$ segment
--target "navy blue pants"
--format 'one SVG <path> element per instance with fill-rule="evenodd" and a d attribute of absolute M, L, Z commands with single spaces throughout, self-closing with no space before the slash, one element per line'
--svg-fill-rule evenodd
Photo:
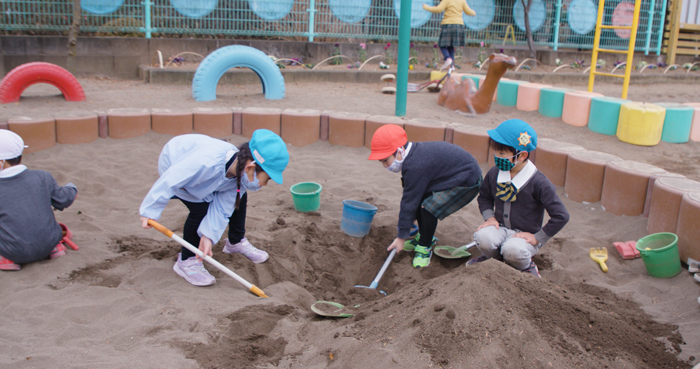
<path fill-rule="evenodd" d="M 183 233 L 183 239 L 190 243 L 195 247 L 199 248 L 200 237 L 197 232 L 198 228 L 208 211 L 209 203 L 194 203 L 179 199 L 183 202 L 190 212 L 185 222 Z M 247 192 L 241 198 L 239 202 L 239 209 L 235 210 L 229 219 L 229 224 L 228 239 L 231 244 L 235 244 L 241 241 L 245 236 L 245 225 L 247 198 Z M 184 247 L 182 247 L 182 261 L 196 255 Z M 212 240 L 215 244 L 217 240 Z"/>

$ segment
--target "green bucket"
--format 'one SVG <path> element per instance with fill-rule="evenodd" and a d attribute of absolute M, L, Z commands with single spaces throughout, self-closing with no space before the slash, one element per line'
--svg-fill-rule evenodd
<path fill-rule="evenodd" d="M 320 207 L 320 195 L 322 188 L 320 184 L 312 182 L 304 182 L 293 185 L 290 189 L 291 194 L 292 192 L 294 206 L 297 211 L 302 212 L 307 212 L 318 211 Z"/>
<path fill-rule="evenodd" d="M 652 234 L 642 238 L 636 244 L 636 248 L 640 253 L 648 274 L 653 277 L 660 278 L 672 278 L 681 272 L 681 264 L 677 244 L 678 238 L 676 234 L 663 232 Z"/>

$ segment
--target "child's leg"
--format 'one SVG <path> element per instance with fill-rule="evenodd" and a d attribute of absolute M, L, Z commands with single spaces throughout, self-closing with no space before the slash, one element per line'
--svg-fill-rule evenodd
<path fill-rule="evenodd" d="M 532 256 L 536 254 L 538 250 L 537 247 L 532 245 L 524 239 L 510 236 L 503 244 L 501 247 L 501 253 L 506 263 L 519 270 L 524 270 L 530 266 Z"/>
<path fill-rule="evenodd" d="M 453 56 L 450 56 L 454 54 L 454 49 L 452 46 L 452 53 L 451 55 L 449 48 L 451 47 L 440 47 L 440 49 L 443 55 L 445 61 Z"/>
<path fill-rule="evenodd" d="M 268 253 L 253 246 L 245 237 L 245 225 L 247 202 L 247 192 L 241 198 L 239 202 L 239 207 L 233 213 L 229 220 L 229 227 L 228 238 L 224 246 L 223 251 L 225 253 L 238 253 L 243 255 L 255 263 L 262 263 L 269 259 L 269 255 Z"/>
<path fill-rule="evenodd" d="M 186 206 L 190 212 L 185 222 L 183 233 L 183 239 L 185 240 L 197 248 L 199 247 L 200 238 L 197 232 L 199 226 L 206 215 L 210 204 L 205 202 L 201 203 L 193 203 L 180 199 Z M 182 247 L 181 254 L 181 260 L 186 260 L 196 255 L 184 247 Z"/>
<path fill-rule="evenodd" d="M 229 224 L 228 239 L 231 244 L 235 244 L 241 241 L 245 236 L 245 222 L 246 218 L 247 198 L 247 192 L 239 199 L 239 205 L 238 209 L 234 210 L 233 214 L 229 219 Z"/>
<path fill-rule="evenodd" d="M 495 258 L 500 259 L 501 253 L 501 246 L 507 238 L 509 231 L 507 228 L 503 227 L 496 228 L 495 226 L 488 226 L 477 231 L 474 235 L 474 239 L 477 247 L 483 255 L 489 258 Z"/>
<path fill-rule="evenodd" d="M 454 46 L 448 46 L 447 49 L 449 53 L 449 56 L 454 62 L 455 58 L 455 50 Z"/>
<path fill-rule="evenodd" d="M 420 207 L 416 213 L 416 217 L 418 224 L 420 232 L 420 237 L 418 243 L 420 246 L 431 247 L 433 238 L 437 227 L 438 219 L 429 212 L 422 207 Z"/>

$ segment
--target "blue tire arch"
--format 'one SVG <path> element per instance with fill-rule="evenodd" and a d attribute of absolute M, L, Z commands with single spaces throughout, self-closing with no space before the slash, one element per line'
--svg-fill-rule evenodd
<path fill-rule="evenodd" d="M 200 102 L 216 100 L 216 88 L 219 80 L 227 70 L 236 67 L 242 67 L 249 68 L 257 74 L 261 81 L 265 98 L 270 100 L 283 99 L 285 95 L 285 86 L 284 79 L 277 65 L 264 53 L 257 49 L 248 46 L 232 45 L 217 49 L 206 57 L 200 64 L 195 73 L 192 84 L 192 93 L 195 100 Z"/>

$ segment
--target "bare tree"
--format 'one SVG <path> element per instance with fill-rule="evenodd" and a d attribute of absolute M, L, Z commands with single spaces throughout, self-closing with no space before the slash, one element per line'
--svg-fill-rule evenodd
<path fill-rule="evenodd" d="M 76 60 L 77 54 L 77 39 L 79 32 L 81 20 L 81 0 L 73 0 L 73 12 L 72 23 L 68 35 L 68 42 L 67 47 L 68 51 L 67 66 L 67 70 L 74 74 L 75 74 L 77 64 Z"/>
<path fill-rule="evenodd" d="M 526 33 L 527 42 L 529 50 L 529 58 L 536 59 L 536 55 L 534 43 L 531 30 L 530 23 L 529 14 L 533 0 L 519 0 L 523 3 L 524 17 L 524 21 Z"/>

